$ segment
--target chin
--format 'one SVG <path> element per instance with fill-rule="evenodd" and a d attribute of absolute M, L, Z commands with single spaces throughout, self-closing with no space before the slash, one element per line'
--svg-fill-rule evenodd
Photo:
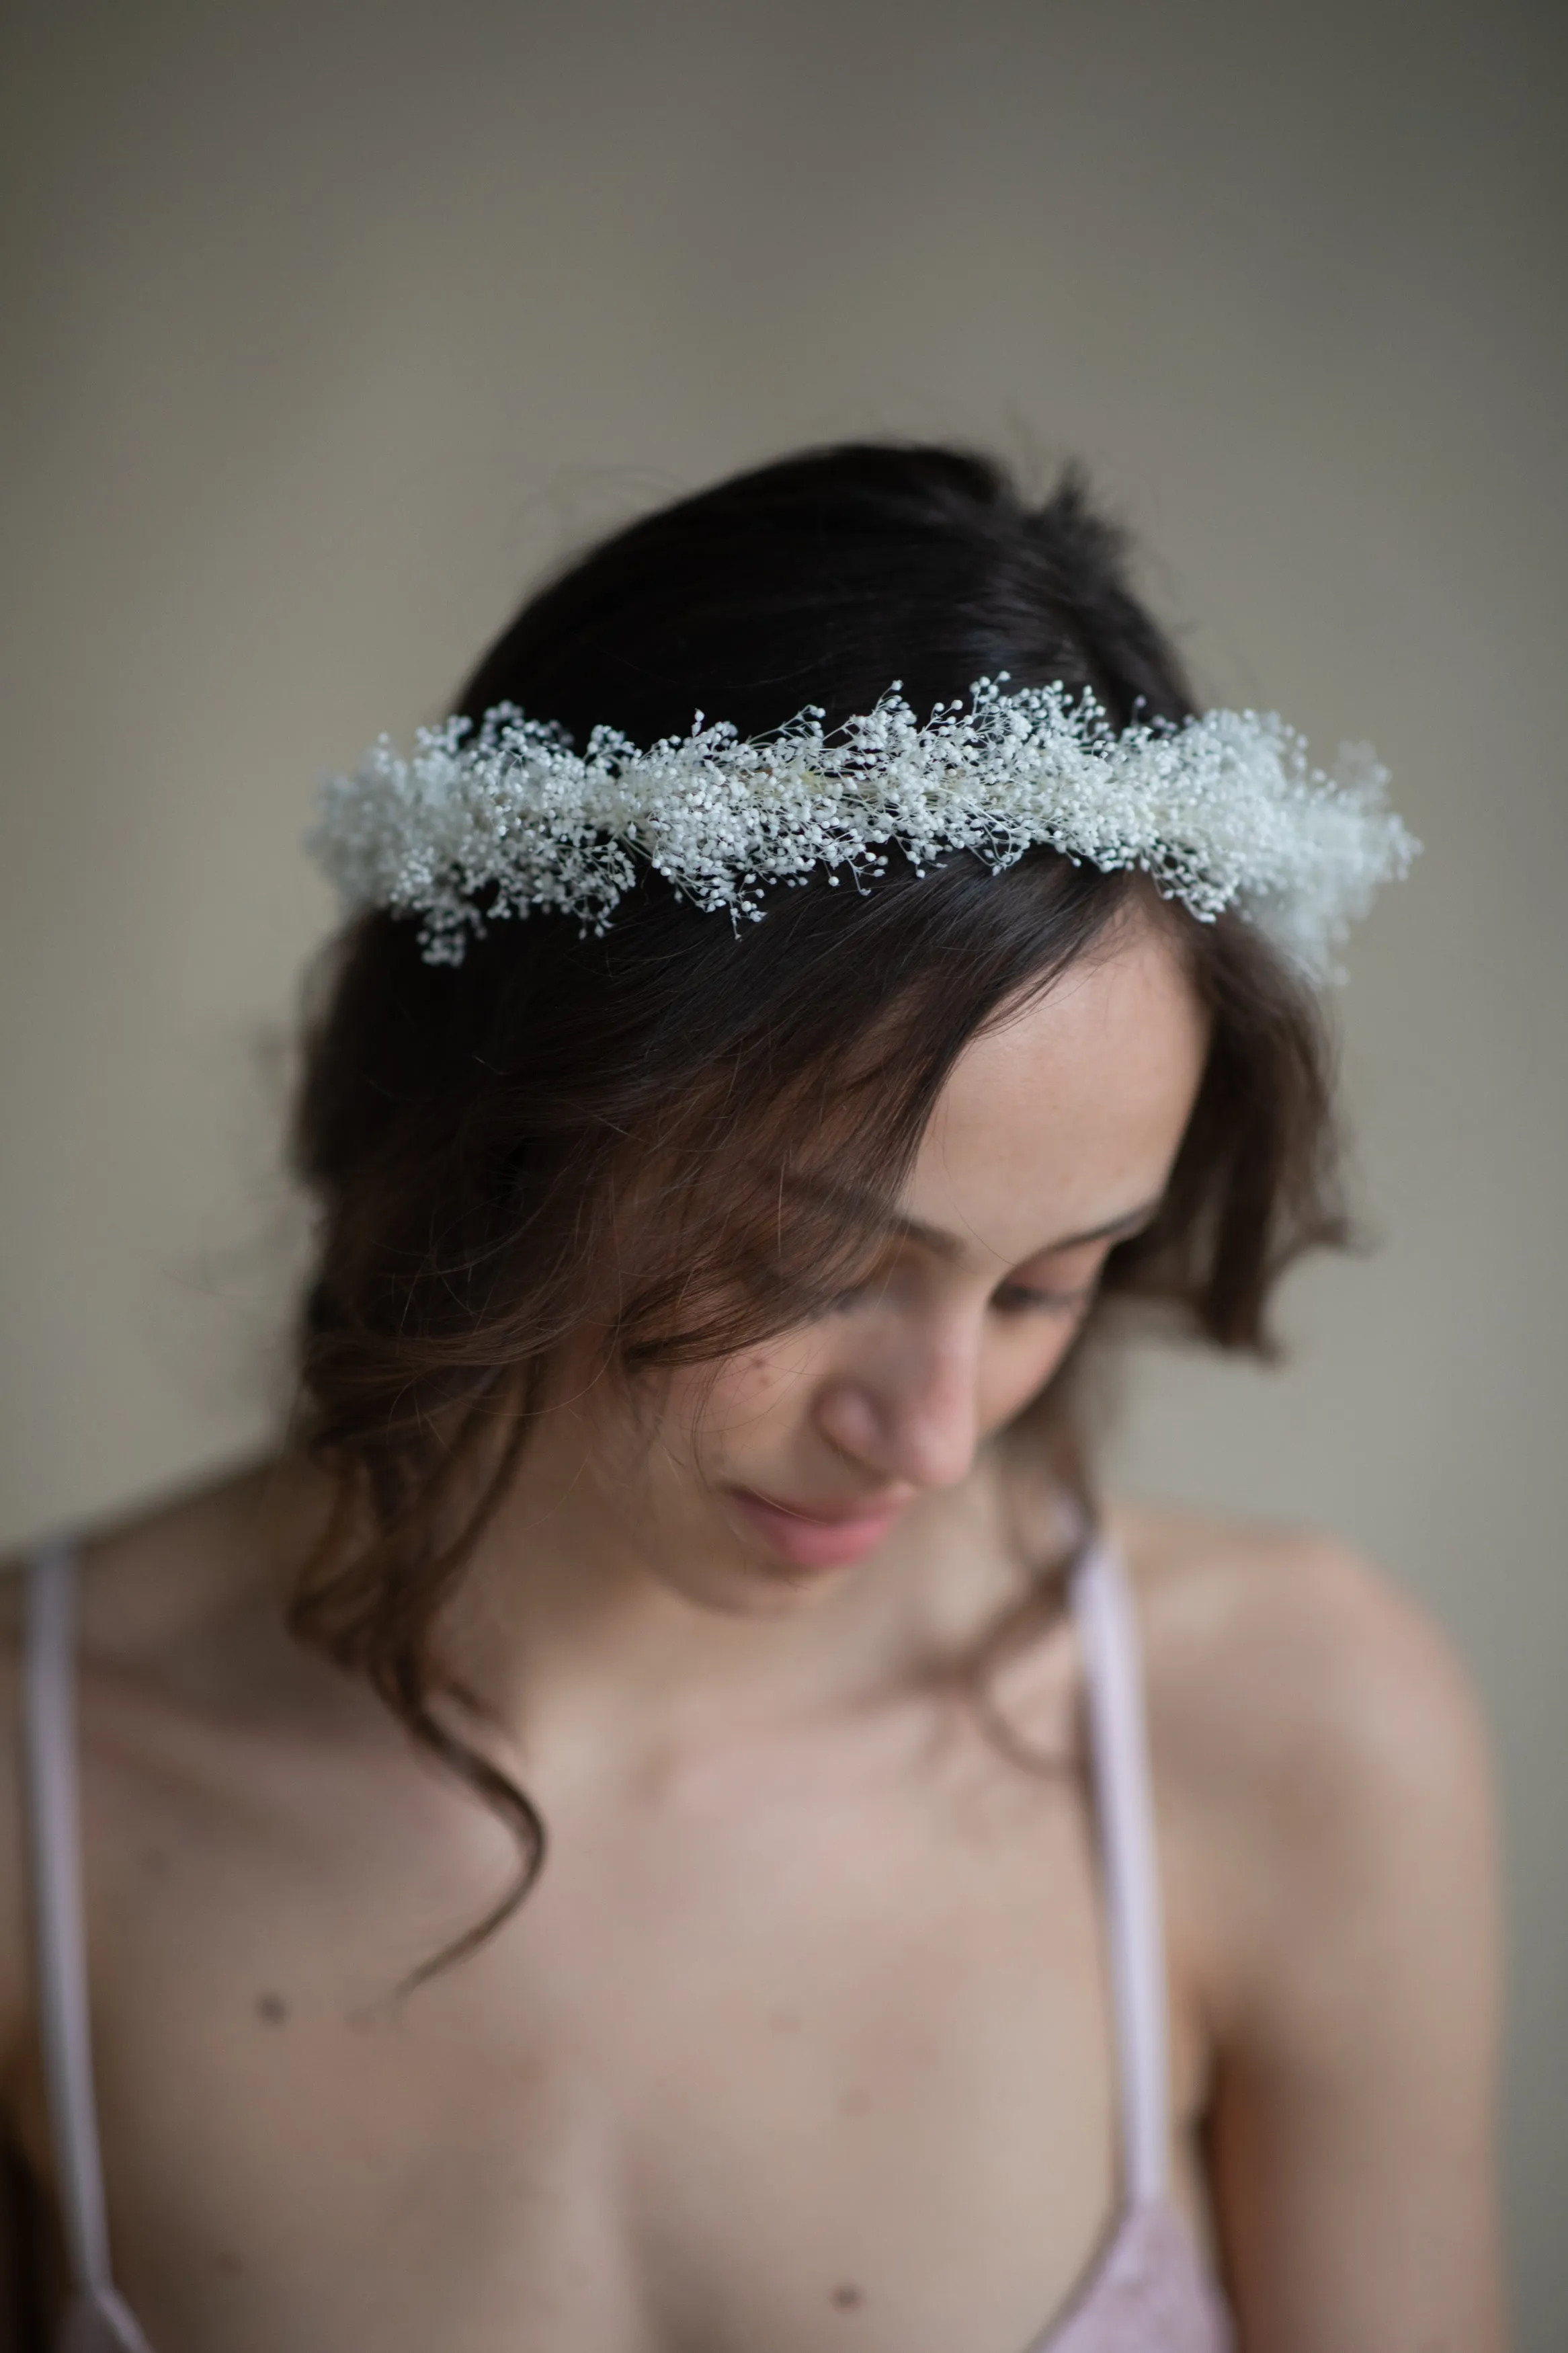
<path fill-rule="evenodd" d="M 658 1570 L 658 1582 L 685 1600 L 703 1609 L 725 1616 L 767 1620 L 793 1615 L 837 1585 L 847 1571 L 836 1575 L 801 1571 L 736 1547 L 721 1564 L 717 1558 L 701 1569 L 685 1564 L 679 1571 Z"/>

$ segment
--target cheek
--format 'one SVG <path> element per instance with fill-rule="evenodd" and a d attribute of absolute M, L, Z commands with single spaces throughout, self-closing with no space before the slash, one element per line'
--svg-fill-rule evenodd
<path fill-rule="evenodd" d="M 666 1421 L 669 1444 L 685 1459 L 693 1461 L 737 1451 L 799 1414 L 811 1393 L 813 1379 L 819 1373 L 821 1350 L 803 1335 L 792 1335 L 725 1359 L 716 1367 L 692 1367 L 673 1374 L 667 1395 Z"/>
<path fill-rule="evenodd" d="M 983 1353 L 980 1384 L 979 1420 L 986 1431 L 1000 1428 L 1022 1409 L 1047 1384 L 1071 1346 L 1084 1319 L 1080 1316 L 1032 1323 L 1023 1318 L 1016 1328 L 995 1335 Z"/>

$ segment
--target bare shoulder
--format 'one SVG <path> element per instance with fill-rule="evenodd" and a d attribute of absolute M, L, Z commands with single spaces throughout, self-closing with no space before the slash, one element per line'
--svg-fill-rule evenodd
<path fill-rule="evenodd" d="M 289 1472 L 269 1462 L 245 1467 L 83 1528 L 71 1539 L 78 1567 L 78 1648 L 85 1664 L 103 1663 L 128 1672 L 170 1650 L 189 1630 L 232 1607 L 237 1597 L 254 1588 L 278 1548 L 278 1533 L 288 1509 Z M 21 1620 L 24 1561 L 0 1562 L 6 1599 L 5 1631 L 13 1637 Z"/>
<path fill-rule="evenodd" d="M 78 1575 L 73 1648 L 84 1693 L 109 1682 L 127 1696 L 135 1692 L 196 1705 L 236 1699 L 236 1675 L 260 1685 L 284 1672 L 296 1653 L 286 1634 L 285 1615 L 293 1573 L 321 1529 L 324 1507 L 321 1486 L 297 1462 L 270 1459 L 209 1480 L 164 1499 L 79 1531 L 72 1540 Z M 0 1563 L 0 1637 L 16 1648 L 22 1615 L 22 1562 Z"/>
<path fill-rule="evenodd" d="M 1258 1765 L 1273 1754 L 1298 1767 L 1319 1746 L 1325 1763 L 1423 1761 L 1421 1751 L 1474 1739 L 1479 1722 L 1468 1678 L 1447 1635 L 1415 1600 L 1346 1544 L 1320 1533 L 1167 1510 L 1121 1506 L 1114 1516 L 1137 1592 L 1152 1700 L 1170 1731 L 1256 1744 Z"/>
<path fill-rule="evenodd" d="M 251 1677 L 287 1673 L 291 1655 L 279 1604 L 278 1537 L 289 1509 L 272 1465 L 230 1475 L 83 1533 L 74 1546 L 79 1567 L 75 1662 L 85 1724 L 90 1720 L 94 1689 L 109 1687 L 148 1704 L 199 1704 L 229 1697 L 237 1658 Z M 29 1857 L 20 1743 L 28 1562 L 20 1555 L 0 1560 L 0 2098 L 9 2099 L 16 2080 L 17 2058 L 31 2033 L 31 1965 L 27 1946 Z"/>
<path fill-rule="evenodd" d="M 1209 1900 L 1201 1907 L 1220 1926 L 1225 1950 L 1211 1957 L 1239 2000 L 1254 1972 L 1272 1989 L 1286 1989 L 1309 1923 L 1316 1967 L 1331 1965 L 1333 1939 L 1325 1920 L 1351 1923 L 1355 1936 L 1436 1933 L 1461 1915 L 1484 1926 L 1494 1866 L 1490 1776 L 1484 1727 L 1469 1682 L 1446 1634 L 1414 1599 L 1345 1545 L 1319 1535 L 1163 1511 L 1128 1510 L 1115 1516 L 1135 1585 L 1143 1639 L 1156 1776 L 1172 1832 Z"/>

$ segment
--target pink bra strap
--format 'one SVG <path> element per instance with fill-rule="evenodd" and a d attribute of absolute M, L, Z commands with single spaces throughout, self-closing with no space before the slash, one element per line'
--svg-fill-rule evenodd
<path fill-rule="evenodd" d="M 113 2286 L 94 2094 L 81 1885 L 74 1670 L 75 1560 L 70 1546 L 58 1543 L 36 1555 L 28 1566 L 23 1693 L 23 1738 L 36 1929 L 40 2040 L 63 2233 L 72 2290 L 78 2299 L 69 2325 L 106 2343 L 145 2353 L 145 2339 Z"/>
<path fill-rule="evenodd" d="M 1130 2207 L 1161 2200 L 1167 2189 L 1170 2111 L 1163 1936 L 1138 1634 L 1128 1580 L 1118 1556 L 1102 1537 L 1093 1539 L 1074 1572 L 1071 1598 L 1084 1657 L 1090 1756 L 1104 1882 L 1113 2005 L 1120 2060 L 1124 2193 Z"/>

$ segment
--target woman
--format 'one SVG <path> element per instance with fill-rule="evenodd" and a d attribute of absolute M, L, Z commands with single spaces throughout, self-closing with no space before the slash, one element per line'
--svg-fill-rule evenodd
<path fill-rule="evenodd" d="M 1470 1701 L 1440 1641 L 1409 1606 L 1329 1541 L 1105 1504 L 1085 1436 L 1085 1377 L 1097 1343 L 1142 1308 L 1233 1350 L 1264 1348 L 1266 1296 L 1290 1259 L 1339 1236 L 1324 1042 L 1307 976 L 1411 845 L 1369 789 L 1313 781 L 1277 722 L 1194 712 L 1173 654 L 1124 586 L 1117 543 L 1071 482 L 1033 512 L 995 466 L 944 448 L 852 447 L 784 461 L 650 517 L 602 546 L 528 604 L 409 768 L 385 744 L 329 793 L 321 847 L 355 904 L 310 1028 L 297 1152 L 322 1213 L 294 1439 L 277 1461 L 35 1563 L 15 1584 L 26 1764 L 12 1803 L 3 1970 L 18 2309 L 70 2311 L 68 2343 L 179 2353 L 1431 2353 L 1500 2343 L 1489 2154 L 1495 1968 L 1486 1769 Z"/>

